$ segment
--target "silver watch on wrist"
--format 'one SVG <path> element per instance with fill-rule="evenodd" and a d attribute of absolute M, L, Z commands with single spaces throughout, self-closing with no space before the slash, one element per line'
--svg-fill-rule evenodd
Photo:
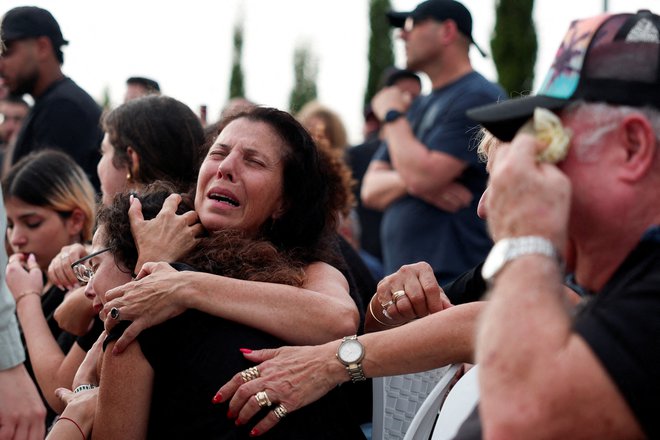
<path fill-rule="evenodd" d="M 358 340 L 356 335 L 344 337 L 337 350 L 336 357 L 345 367 L 352 381 L 355 382 L 366 380 L 363 370 L 361 362 L 365 355 L 365 349 L 361 342 Z"/>
<path fill-rule="evenodd" d="M 491 282 L 495 277 L 507 263 L 519 257 L 533 254 L 544 255 L 555 259 L 561 263 L 561 258 L 559 253 L 550 240 L 540 236 L 523 236 L 521 237 L 507 238 L 500 240 L 494 245 L 484 263 L 482 270 L 482 276 L 486 282 Z"/>

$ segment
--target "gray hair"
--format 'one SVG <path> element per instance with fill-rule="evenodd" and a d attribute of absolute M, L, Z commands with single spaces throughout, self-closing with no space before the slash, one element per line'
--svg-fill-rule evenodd
<path fill-rule="evenodd" d="M 581 137 L 582 141 L 576 152 L 581 159 L 588 160 L 593 158 L 593 154 L 597 154 L 596 147 L 602 145 L 602 138 L 616 128 L 621 120 L 627 116 L 633 114 L 642 114 L 648 119 L 655 133 L 656 144 L 660 146 L 660 111 L 650 106 L 642 107 L 620 106 L 603 103 L 588 103 L 584 101 L 578 101 L 567 107 L 564 112 L 571 113 L 575 113 L 579 112 L 580 122 L 588 126 L 594 127 L 592 131 Z"/>

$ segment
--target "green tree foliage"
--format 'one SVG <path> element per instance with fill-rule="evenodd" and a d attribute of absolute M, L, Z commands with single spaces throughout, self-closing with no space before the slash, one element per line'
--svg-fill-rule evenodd
<path fill-rule="evenodd" d="M 534 0 L 498 0 L 496 4 L 496 21 L 494 33 L 491 42 L 492 55 L 498 74 L 498 81 L 511 96 L 516 96 L 522 93 L 528 94 L 533 89 L 534 74 L 537 52 L 537 38 L 532 15 Z"/>
<path fill-rule="evenodd" d="M 316 81 L 318 70 L 318 63 L 309 46 L 302 44 L 298 44 L 294 51 L 294 85 L 290 95 L 289 104 L 289 109 L 292 114 L 296 114 L 307 102 L 314 100 L 317 96 L 317 88 Z"/>
<path fill-rule="evenodd" d="M 106 85 L 103 89 L 102 99 L 100 105 L 102 108 L 104 112 L 109 111 L 112 107 L 112 103 L 110 93 L 110 88 Z"/>
<path fill-rule="evenodd" d="M 369 67 L 367 83 L 364 100 L 366 104 L 370 102 L 380 85 L 380 80 L 386 68 L 394 64 L 394 55 L 392 45 L 392 33 L 385 13 L 391 9 L 390 0 L 370 0 L 370 32 L 368 57 Z"/>
<path fill-rule="evenodd" d="M 241 98 L 245 97 L 244 78 L 243 72 L 241 64 L 242 60 L 243 36 L 243 28 L 242 19 L 238 19 L 234 27 L 233 38 L 234 51 L 233 52 L 232 67 L 229 91 L 229 99 L 236 98 Z"/>

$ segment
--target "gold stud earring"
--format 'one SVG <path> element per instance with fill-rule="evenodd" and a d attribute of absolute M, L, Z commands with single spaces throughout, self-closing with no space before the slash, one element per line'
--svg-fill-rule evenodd
<path fill-rule="evenodd" d="M 128 172 L 126 176 L 126 179 L 129 183 L 132 179 L 132 176 L 130 172 Z"/>

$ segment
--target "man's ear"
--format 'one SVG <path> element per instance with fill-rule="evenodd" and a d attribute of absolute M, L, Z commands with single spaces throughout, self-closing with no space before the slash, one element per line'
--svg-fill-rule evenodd
<path fill-rule="evenodd" d="M 639 113 L 635 113 L 627 116 L 623 119 L 621 126 L 621 141 L 625 155 L 620 174 L 625 181 L 632 182 L 640 180 L 648 173 L 654 162 L 657 151 L 657 145 L 655 133 L 653 127 L 648 119 L 643 115 Z"/>
<path fill-rule="evenodd" d="M 35 38 L 35 42 L 39 57 L 43 57 L 50 56 L 54 53 L 54 50 L 50 38 L 45 36 Z"/>
<path fill-rule="evenodd" d="M 453 19 L 447 19 L 441 23 L 441 27 L 442 43 L 447 44 L 453 42 L 457 37 L 459 32 L 457 25 Z"/>
<path fill-rule="evenodd" d="M 81 235 L 83 230 L 86 219 L 86 214 L 79 208 L 74 208 L 70 216 L 66 220 L 66 225 L 68 234 L 73 237 L 77 237 Z"/>
<path fill-rule="evenodd" d="M 140 170 L 140 158 L 137 152 L 133 148 L 129 146 L 126 151 L 129 158 L 129 167 L 130 173 L 134 181 Z"/>

